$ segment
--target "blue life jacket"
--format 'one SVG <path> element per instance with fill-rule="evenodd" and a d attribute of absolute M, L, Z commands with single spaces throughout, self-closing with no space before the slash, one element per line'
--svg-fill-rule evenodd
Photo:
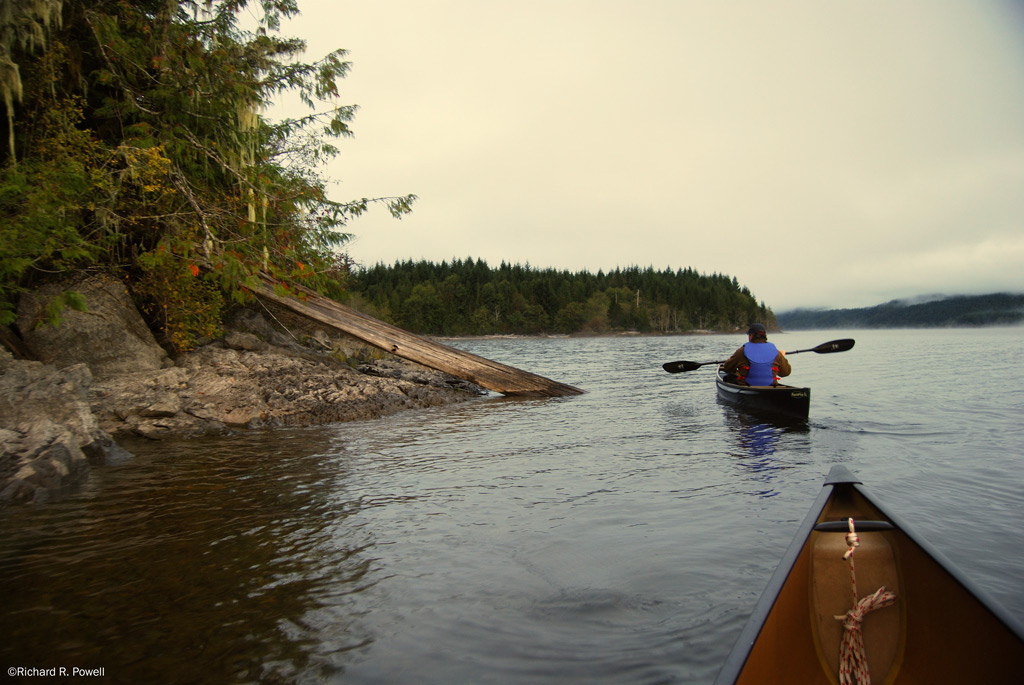
<path fill-rule="evenodd" d="M 744 353 L 750 364 L 744 379 L 750 386 L 772 386 L 777 379 L 778 366 L 773 363 L 779 351 L 774 344 L 768 342 L 758 343 L 747 342 L 744 346 Z"/>

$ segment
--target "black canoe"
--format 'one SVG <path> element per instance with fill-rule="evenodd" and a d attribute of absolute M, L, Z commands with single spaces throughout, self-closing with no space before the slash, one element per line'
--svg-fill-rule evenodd
<path fill-rule="evenodd" d="M 731 377 L 719 368 L 716 383 L 718 397 L 724 401 L 744 408 L 799 418 L 807 418 L 809 413 L 810 399 L 810 388 L 784 385 L 770 386 L 752 386 L 740 385 L 730 381 Z"/>
<path fill-rule="evenodd" d="M 965 579 L 942 555 L 911 533 L 900 520 L 884 511 L 845 467 L 836 465 L 761 597 L 715 683 L 798 683 L 809 685 L 837 683 L 844 629 L 840 620 L 853 606 L 853 584 L 849 562 L 842 557 L 848 548 L 848 519 L 852 518 L 859 541 L 853 555 L 857 594 L 863 602 L 883 589 L 895 593 L 865 615 L 860 625 L 871 683 L 1018 683 L 1024 671 L 1024 626 Z"/>

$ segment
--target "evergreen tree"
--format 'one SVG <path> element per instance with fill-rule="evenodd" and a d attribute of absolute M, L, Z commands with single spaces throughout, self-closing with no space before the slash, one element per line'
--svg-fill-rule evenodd
<path fill-rule="evenodd" d="M 436 263 L 399 261 L 392 266 L 380 264 L 355 272 L 350 288 L 376 312 L 390 312 L 391 323 L 422 333 L 444 335 L 478 334 L 601 333 L 620 331 L 675 333 L 696 329 L 743 330 L 755 320 L 774 327 L 775 316 L 734 278 L 719 275 L 701 276 L 691 269 L 658 271 L 633 267 L 595 274 L 585 271 L 577 273 L 502 263 L 496 270 L 489 267 L 482 259 Z"/>
<path fill-rule="evenodd" d="M 244 300 L 262 270 L 285 284 L 296 281 L 338 295 L 348 264 L 335 250 L 350 238 L 343 230 L 348 219 L 366 210 L 373 199 L 340 202 L 330 199 L 317 169 L 337 152 L 333 140 L 347 135 L 355 107 L 337 104 L 338 84 L 350 67 L 341 49 L 311 63 L 299 61 L 305 43 L 277 35 L 281 20 L 298 12 L 295 0 L 139 0 L 5 0 L 0 16 L 0 83 L 6 144 L 0 147 L 0 324 L 11 323 L 17 296 L 43 278 L 73 270 L 106 268 L 125 278 L 176 347 L 187 348 L 197 336 L 217 331 L 225 297 Z M 295 91 L 311 111 L 307 116 L 272 123 L 259 112 L 284 91 Z M 380 198 L 396 217 L 409 211 L 413 196 Z M 259 16 L 253 31 L 240 29 L 237 18 L 242 11 Z"/>

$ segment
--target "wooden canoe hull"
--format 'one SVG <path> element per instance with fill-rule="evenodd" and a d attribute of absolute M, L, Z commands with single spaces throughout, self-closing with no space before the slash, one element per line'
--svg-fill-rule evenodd
<path fill-rule="evenodd" d="M 836 683 L 842 625 L 833 616 L 843 614 L 853 603 L 848 563 L 841 558 L 846 547 L 843 521 L 850 517 L 863 522 L 860 545 L 854 555 L 859 598 L 875 592 L 882 583 L 897 594 L 895 603 L 867 614 L 861 626 L 873 683 L 1016 683 L 1024 671 L 1024 626 L 976 588 L 941 555 L 880 507 L 845 467 L 837 466 L 831 471 L 823 489 L 768 584 L 715 683 L 800 683 L 808 685 Z M 826 522 L 837 522 L 830 531 Z"/>
<path fill-rule="evenodd" d="M 727 382 L 724 372 L 720 368 L 716 380 L 717 395 L 721 400 L 747 409 L 798 418 L 807 418 L 809 414 L 810 398 L 810 388 L 781 385 L 772 387 L 764 386 L 745 386 Z"/>

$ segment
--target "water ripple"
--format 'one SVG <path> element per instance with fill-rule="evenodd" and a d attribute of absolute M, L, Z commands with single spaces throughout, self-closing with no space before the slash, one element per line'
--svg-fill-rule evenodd
<path fill-rule="evenodd" d="M 664 374 L 659 365 L 674 358 L 714 359 L 736 347 L 735 337 L 458 341 L 472 351 L 586 388 L 583 397 L 518 401 L 496 397 L 351 424 L 132 446 L 136 459 L 95 471 L 87 487 L 62 502 L 0 514 L 0 596 L 4 662 L 106 668 L 116 682 L 709 683 L 832 464 L 846 463 L 888 504 L 1014 613 L 1024 613 L 1024 598 L 1016 581 L 1023 572 L 1024 517 L 1018 477 L 1023 391 L 1000 392 L 1006 375 L 980 377 L 956 388 L 922 389 L 916 370 L 941 342 L 950 358 L 969 358 L 993 367 L 1010 339 L 995 331 L 930 336 L 931 352 L 914 346 L 918 338 L 898 332 L 861 332 L 851 353 L 793 360 L 799 380 L 813 386 L 812 417 L 806 422 L 765 421 L 716 403 L 711 374 Z M 786 335 L 784 348 L 812 348 L 820 335 Z"/>

